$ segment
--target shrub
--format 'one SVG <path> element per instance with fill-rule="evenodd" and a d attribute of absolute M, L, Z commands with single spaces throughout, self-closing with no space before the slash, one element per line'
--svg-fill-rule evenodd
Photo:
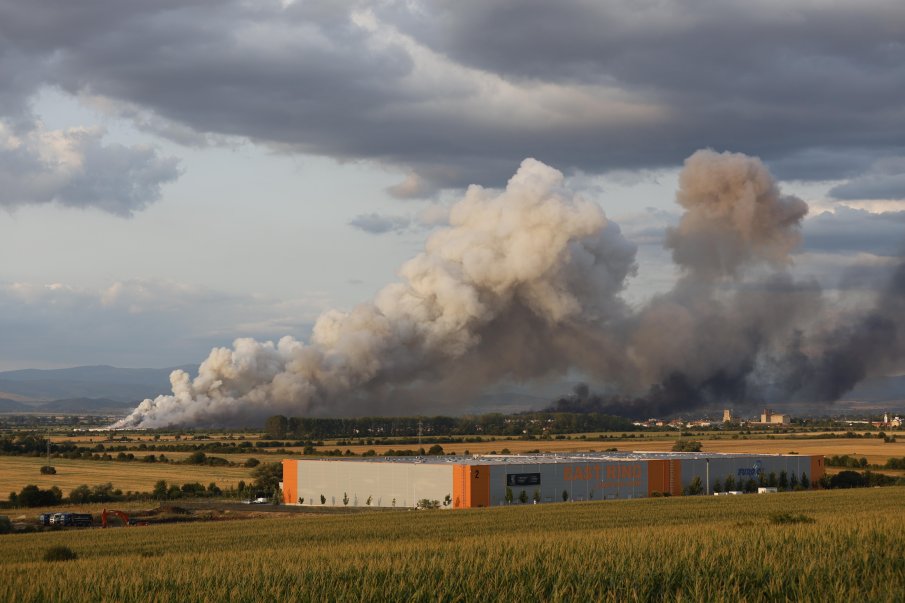
<path fill-rule="evenodd" d="M 12 525 L 10 519 L 6 516 L 0 516 L 0 534 L 6 534 L 12 532 Z"/>
<path fill-rule="evenodd" d="M 59 545 L 51 547 L 45 551 L 43 558 L 46 561 L 62 561 L 73 560 L 77 558 L 76 553 L 66 546 Z"/>
<path fill-rule="evenodd" d="M 16 496 L 10 495 L 10 500 L 21 506 L 29 507 L 50 506 L 57 504 L 62 501 L 62 492 L 56 485 L 48 490 L 42 490 L 34 485 L 26 485 Z"/>
<path fill-rule="evenodd" d="M 56 474 L 56 469 L 52 466 L 42 466 L 40 469 L 40 473 L 44 475 L 52 475 Z"/>
<path fill-rule="evenodd" d="M 700 441 L 692 440 L 686 440 L 680 439 L 673 445 L 672 450 L 678 452 L 700 452 L 702 449 L 702 445 Z"/>
<path fill-rule="evenodd" d="M 704 490 L 702 481 L 700 477 L 696 476 L 689 485 L 684 488 L 683 494 L 688 495 L 699 495 L 703 494 Z"/>

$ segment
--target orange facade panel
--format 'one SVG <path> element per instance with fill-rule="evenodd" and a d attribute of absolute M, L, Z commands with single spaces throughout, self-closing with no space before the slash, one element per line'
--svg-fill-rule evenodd
<path fill-rule="evenodd" d="M 454 508 L 490 507 L 490 468 L 486 465 L 453 465 L 453 504 Z"/>
<path fill-rule="evenodd" d="M 453 508 L 465 508 L 470 507 L 470 501 L 466 496 L 468 481 L 469 469 L 466 465 L 453 465 Z"/>
<path fill-rule="evenodd" d="M 811 488 L 817 488 L 817 482 L 823 477 L 825 472 L 824 461 L 824 456 L 811 456 L 810 476 Z"/>
<path fill-rule="evenodd" d="M 669 491 L 669 460 L 651 460 L 647 461 L 648 467 L 648 488 L 647 495 L 650 496 L 655 492 L 664 493 Z"/>
<path fill-rule="evenodd" d="M 682 479 L 681 460 L 669 460 L 669 491 L 671 495 L 676 496 L 682 495 Z"/>
<path fill-rule="evenodd" d="M 298 502 L 298 468 L 296 460 L 282 460 L 283 470 L 283 502 L 289 504 L 294 504 Z"/>

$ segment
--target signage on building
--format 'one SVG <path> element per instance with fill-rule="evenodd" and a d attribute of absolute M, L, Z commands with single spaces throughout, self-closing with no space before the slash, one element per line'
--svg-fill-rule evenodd
<path fill-rule="evenodd" d="M 507 474 L 507 486 L 526 486 L 539 485 L 541 482 L 541 473 L 519 473 L 517 474 Z"/>

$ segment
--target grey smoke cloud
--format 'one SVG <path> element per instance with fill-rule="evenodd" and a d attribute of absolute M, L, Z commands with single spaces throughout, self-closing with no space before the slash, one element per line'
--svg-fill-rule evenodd
<path fill-rule="evenodd" d="M 758 158 L 702 150 L 690 157 L 681 173 L 677 201 L 685 210 L 667 243 L 674 250 L 694 240 L 696 247 L 715 250 L 730 260 L 716 263 L 707 254 L 685 253 L 677 258 L 685 273 L 673 289 L 633 308 L 621 299 L 628 278 L 636 272 L 635 248 L 596 205 L 564 188 L 563 174 L 537 161 L 526 159 L 503 191 L 473 186 L 449 211 L 449 226 L 431 234 L 422 252 L 401 267 L 400 281 L 386 286 L 373 300 L 347 312 L 327 311 L 317 320 L 308 343 L 286 336 L 277 343 L 238 339 L 232 348 L 215 348 L 194 377 L 178 371 L 172 375 L 173 394 L 144 401 L 119 427 L 241 423 L 279 412 L 314 415 L 415 410 L 426 401 L 463 401 L 502 381 L 532 382 L 576 370 L 623 394 L 600 402 L 602 410 L 640 416 L 649 412 L 676 412 L 710 402 L 757 403 L 767 393 L 803 397 L 840 394 L 874 369 L 857 370 L 840 386 L 833 361 L 871 344 L 891 359 L 877 365 L 889 368 L 902 360 L 901 339 L 875 326 L 899 325 L 900 289 L 895 283 L 883 292 L 871 313 L 842 316 L 830 310 L 816 281 L 791 277 L 786 268 L 799 241 L 798 229 L 808 207 L 801 200 L 783 195 Z"/>
<path fill-rule="evenodd" d="M 808 210 L 807 203 L 795 197 L 781 195 L 778 187 L 767 169 L 759 159 L 736 153 L 717 153 L 711 150 L 701 150 L 687 158 L 680 177 L 677 201 L 685 210 L 678 226 L 668 230 L 666 244 L 673 252 L 674 262 L 698 276 L 735 276 L 741 266 L 760 260 L 780 266 L 789 263 L 789 254 L 800 242 L 800 224 Z"/>
<path fill-rule="evenodd" d="M 347 312 L 327 311 L 317 320 L 308 344 L 286 336 L 277 343 L 240 339 L 232 347 L 213 350 L 194 379 L 179 370 L 172 375 L 173 394 L 143 402 L 119 427 L 239 422 L 257 419 L 278 410 L 297 413 L 344 412 L 344 404 L 367 404 L 368 394 L 377 399 L 388 390 L 403 398 L 411 385 L 445 375 L 469 374 L 467 380 L 455 381 L 466 388 L 477 388 L 510 376 L 528 377 L 561 369 L 570 362 L 589 363 L 587 352 L 596 337 L 589 337 L 585 324 L 619 320 L 626 310 L 617 297 L 634 268 L 635 249 L 604 216 L 599 206 L 563 188 L 563 174 L 537 161 L 526 159 L 502 192 L 473 185 L 449 213 L 449 227 L 435 232 L 427 239 L 424 251 L 402 266 L 399 281 L 383 288 L 372 301 Z"/>

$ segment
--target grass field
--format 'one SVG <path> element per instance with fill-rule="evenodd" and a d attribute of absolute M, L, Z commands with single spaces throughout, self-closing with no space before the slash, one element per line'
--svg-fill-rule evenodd
<path fill-rule="evenodd" d="M 251 481 L 251 470 L 243 467 L 220 467 L 158 463 L 75 460 L 58 458 L 50 461 L 57 471 L 56 475 L 42 475 L 39 468 L 48 463 L 44 457 L 10 456 L 0 456 L 0 495 L 5 499 L 9 492 L 21 490 L 25 485 L 34 484 L 43 489 L 56 485 L 67 495 L 71 489 L 83 484 L 91 486 L 109 482 L 118 489 L 144 492 L 151 491 L 158 480 L 165 480 L 169 483 L 201 482 L 205 486 L 212 481 L 222 488 L 236 485 L 240 480 Z"/>
<path fill-rule="evenodd" d="M 905 488 L 790 493 L 766 496 L 706 497 L 558 504 L 445 512 L 399 511 L 338 516 L 298 516 L 266 519 L 0 536 L 0 601 L 262 601 L 267 600 L 334 601 L 582 601 L 778 601 L 901 601 L 905 586 L 905 524 L 901 521 Z M 48 547 L 65 544 L 79 556 L 77 560 L 49 562 L 42 559 Z"/>

